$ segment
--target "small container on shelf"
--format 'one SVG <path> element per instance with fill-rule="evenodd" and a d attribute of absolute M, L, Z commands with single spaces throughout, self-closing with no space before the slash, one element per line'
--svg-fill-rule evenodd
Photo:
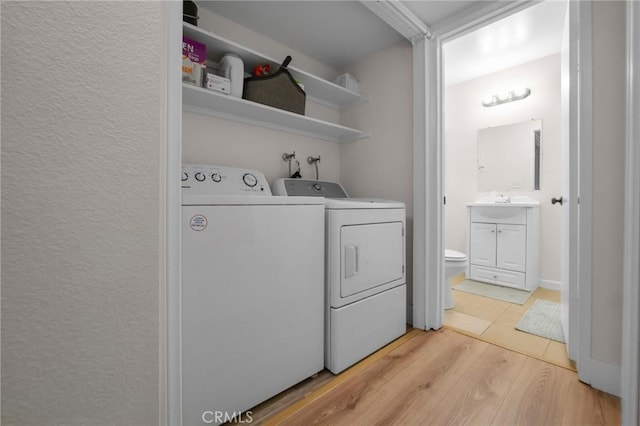
<path fill-rule="evenodd" d="M 347 73 L 345 73 L 338 76 L 334 81 L 338 85 L 347 89 L 355 93 L 359 93 L 360 89 L 359 82 L 357 78 Z"/>
<path fill-rule="evenodd" d="M 198 7 L 193 1 L 189 0 L 183 0 L 183 21 L 193 25 L 197 27 L 199 18 L 198 13 Z"/>
<path fill-rule="evenodd" d="M 206 45 L 198 42 L 187 37 L 183 36 L 182 61 L 182 81 L 202 88 L 206 59 Z"/>
<path fill-rule="evenodd" d="M 230 80 L 228 78 L 222 77 L 212 73 L 207 72 L 205 84 L 206 89 L 226 94 L 230 94 L 231 88 Z"/>
<path fill-rule="evenodd" d="M 204 77 L 204 83 L 203 87 L 210 90 L 220 93 L 226 94 L 230 94 L 231 90 L 231 83 L 230 79 L 225 77 L 223 72 L 220 68 L 219 63 L 207 59 L 206 65 L 206 69 Z"/>

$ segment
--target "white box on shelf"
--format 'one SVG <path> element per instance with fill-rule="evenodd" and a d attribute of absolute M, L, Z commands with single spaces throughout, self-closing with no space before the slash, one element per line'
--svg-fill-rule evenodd
<path fill-rule="evenodd" d="M 334 81 L 338 85 L 343 87 L 353 92 L 359 93 L 359 87 L 359 81 L 353 76 L 347 73 L 345 73 L 338 76 Z"/>
<path fill-rule="evenodd" d="M 230 92 L 230 81 L 228 78 L 222 77 L 212 73 L 207 73 L 205 88 L 222 93 L 229 94 Z"/>

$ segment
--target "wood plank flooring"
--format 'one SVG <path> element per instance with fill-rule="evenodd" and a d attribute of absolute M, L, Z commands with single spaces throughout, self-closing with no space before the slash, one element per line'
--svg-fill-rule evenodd
<path fill-rule="evenodd" d="M 296 402 L 258 423 L 270 425 L 459 425 L 620 425 L 619 399 L 594 389 L 578 381 L 576 373 L 522 354 L 446 329 L 427 332 L 413 330 L 397 345 L 385 348 L 370 358 L 328 381 Z"/>

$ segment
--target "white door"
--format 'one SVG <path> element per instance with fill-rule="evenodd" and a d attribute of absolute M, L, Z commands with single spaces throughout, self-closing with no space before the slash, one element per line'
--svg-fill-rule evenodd
<path fill-rule="evenodd" d="M 497 227 L 497 256 L 496 267 L 516 271 L 525 272 L 526 266 L 526 225 L 515 225 L 499 224 Z"/>
<path fill-rule="evenodd" d="M 341 256 L 342 260 L 340 296 L 344 298 L 396 280 L 402 279 L 404 272 L 403 249 L 404 240 L 403 235 L 403 225 L 400 221 L 374 224 L 342 226 L 341 231 Z"/>
<path fill-rule="evenodd" d="M 470 230 L 470 263 L 476 265 L 492 267 L 496 267 L 496 224 L 478 223 L 471 223 Z"/>
<path fill-rule="evenodd" d="M 569 18 L 570 12 L 568 4 L 565 22 L 561 52 L 561 159 L 562 195 L 562 203 L 555 203 L 556 208 L 562 208 L 561 241 L 561 322 L 569 358 L 575 360 L 577 359 L 577 337 L 569 331 L 578 331 L 578 298 L 577 279 L 577 263 L 576 254 L 578 250 L 578 237 L 576 224 L 572 224 L 572 218 L 577 224 L 577 202 L 571 198 L 577 194 L 578 168 L 578 161 L 571 167 L 571 158 L 578 158 L 578 141 L 576 136 L 571 134 L 570 116 L 571 108 L 571 97 L 569 81 L 571 80 Z"/>

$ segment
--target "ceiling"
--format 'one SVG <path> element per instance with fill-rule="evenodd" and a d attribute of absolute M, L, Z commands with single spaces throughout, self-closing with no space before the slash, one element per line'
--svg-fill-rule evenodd
<path fill-rule="evenodd" d="M 371 54 L 405 39 L 358 1 L 272 1 L 268 0 L 252 1 L 222 1 L 200 0 L 197 6 L 207 9 L 307 55 L 339 71 Z M 551 0 L 527 9 L 502 21 L 448 43 L 445 48 L 447 70 L 457 70 L 451 77 L 447 76 L 447 83 L 464 81 L 503 68 L 530 61 L 559 51 L 562 27 L 564 20 L 564 2 Z M 476 10 L 479 4 L 495 3 L 458 0 L 403 0 L 403 4 L 430 27 L 468 10 Z M 496 40 L 497 44 L 493 50 L 487 49 L 490 39 Z M 506 38 L 510 43 L 499 42 Z"/>
<path fill-rule="evenodd" d="M 217 1 L 195 0 L 199 6 L 240 24 L 309 56 L 339 71 L 371 54 L 381 50 L 405 39 L 367 8 L 358 1 L 323 1 L 273 1 L 269 0 L 249 1 Z M 431 21 L 439 20 L 461 10 L 473 1 L 426 1 L 406 3 L 420 3 L 419 10 L 433 17 Z"/>
<path fill-rule="evenodd" d="M 565 19 L 566 1 L 545 1 L 473 32 L 444 44 L 445 85 L 453 85 L 560 52 Z"/>

